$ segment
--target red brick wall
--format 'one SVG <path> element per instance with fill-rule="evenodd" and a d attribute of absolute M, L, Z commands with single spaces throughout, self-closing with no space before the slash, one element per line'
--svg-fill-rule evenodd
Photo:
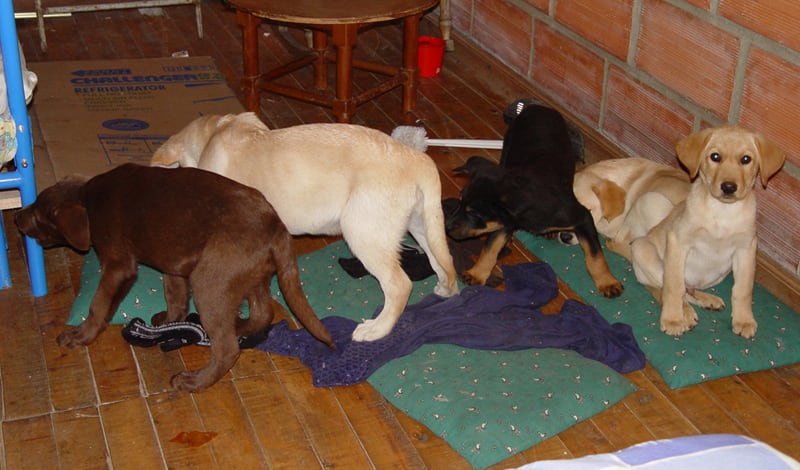
<path fill-rule="evenodd" d="M 674 146 L 678 139 L 702 127 L 734 123 L 760 132 L 780 145 L 787 152 L 787 163 L 765 191 L 760 189 L 759 233 L 761 250 L 796 276 L 800 263 L 800 124 L 800 11 L 799 0 L 451 0 L 454 27 L 521 75 L 556 102 L 630 154 L 676 165 Z"/>

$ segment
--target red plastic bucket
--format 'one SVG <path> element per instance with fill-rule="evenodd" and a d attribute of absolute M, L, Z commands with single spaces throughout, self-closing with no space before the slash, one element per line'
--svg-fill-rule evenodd
<path fill-rule="evenodd" d="M 442 66 L 445 48 L 445 41 L 441 38 L 430 36 L 420 36 L 418 39 L 418 65 L 420 77 L 427 78 L 435 77 L 439 75 Z"/>

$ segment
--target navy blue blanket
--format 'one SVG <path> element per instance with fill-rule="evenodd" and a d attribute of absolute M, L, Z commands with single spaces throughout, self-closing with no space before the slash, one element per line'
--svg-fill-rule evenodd
<path fill-rule="evenodd" d="M 330 331 L 338 349 L 333 351 L 307 333 L 305 329 L 291 330 L 285 320 L 273 325 L 266 340 L 255 346 L 260 350 L 299 358 L 312 372 L 314 385 L 320 387 L 348 385 L 364 381 L 377 369 L 392 359 L 409 354 L 425 343 L 449 343 L 469 348 L 489 350 L 517 350 L 531 348 L 557 348 L 574 350 L 585 357 L 603 362 L 621 374 L 644 368 L 645 358 L 627 324 L 619 323 L 609 324 L 593 307 L 567 299 L 559 314 L 544 314 L 538 309 L 558 295 L 557 278 L 547 263 L 524 263 L 502 267 L 507 290 L 501 291 L 483 286 L 466 287 L 456 297 L 444 298 L 432 294 L 406 309 L 395 327 L 387 337 L 373 342 L 353 342 L 350 336 L 358 323 L 350 319 L 336 316 L 325 317 L 322 321 Z"/>

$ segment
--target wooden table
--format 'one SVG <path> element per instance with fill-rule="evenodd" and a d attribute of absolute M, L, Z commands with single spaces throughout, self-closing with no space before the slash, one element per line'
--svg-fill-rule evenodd
<path fill-rule="evenodd" d="M 244 75 L 241 82 L 245 95 L 245 107 L 250 111 L 259 112 L 259 92 L 270 92 L 331 108 L 338 122 L 349 122 L 359 105 L 399 86 L 403 87 L 402 105 L 404 113 L 414 109 L 416 96 L 417 45 L 420 19 L 426 11 L 435 7 L 440 0 L 351 0 L 345 1 L 321 0 L 228 0 L 237 11 L 237 19 L 243 31 L 243 51 Z M 307 28 L 312 31 L 312 46 L 308 54 L 261 74 L 259 65 L 258 42 L 258 27 L 263 20 Z M 353 49 L 356 44 L 359 30 L 363 27 L 376 23 L 392 21 L 402 18 L 404 39 L 402 64 L 398 67 L 353 58 Z M 312 66 L 314 71 L 314 90 L 301 89 L 277 83 L 277 79 L 305 66 Z M 352 91 L 352 68 L 365 70 L 389 77 L 384 81 L 354 97 Z M 335 93 L 333 97 L 320 92 L 328 89 L 327 64 L 334 61 L 336 68 Z M 328 34 L 331 38 L 330 48 L 328 42 Z"/>

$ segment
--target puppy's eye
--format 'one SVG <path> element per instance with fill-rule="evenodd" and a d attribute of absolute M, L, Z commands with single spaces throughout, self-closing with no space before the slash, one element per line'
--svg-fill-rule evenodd
<path fill-rule="evenodd" d="M 720 162 L 722 158 L 720 154 L 716 152 L 713 152 L 709 157 L 711 161 L 716 162 Z"/>
<path fill-rule="evenodd" d="M 748 155 L 745 155 L 741 157 L 740 162 L 744 165 L 751 163 L 752 159 L 752 157 Z"/>

